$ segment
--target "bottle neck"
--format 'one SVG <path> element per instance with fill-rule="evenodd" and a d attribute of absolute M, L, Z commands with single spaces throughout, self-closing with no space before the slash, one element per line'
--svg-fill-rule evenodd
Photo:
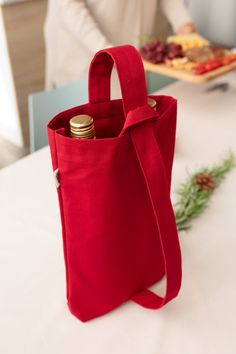
<path fill-rule="evenodd" d="M 87 115 L 78 115 L 76 116 L 71 118 L 70 121 L 70 131 L 71 137 L 79 139 L 94 139 L 95 137 L 95 131 L 94 127 L 93 118 Z"/>

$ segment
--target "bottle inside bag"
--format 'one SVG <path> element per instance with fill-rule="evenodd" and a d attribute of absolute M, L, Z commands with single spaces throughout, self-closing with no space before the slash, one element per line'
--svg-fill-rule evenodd
<path fill-rule="evenodd" d="M 149 97 L 147 98 L 147 102 L 150 106 L 151 107 L 156 110 L 157 106 L 157 104 L 155 100 L 153 98 Z"/>
<path fill-rule="evenodd" d="M 83 139 L 94 139 L 96 138 L 95 133 L 95 131 L 93 119 L 91 116 L 83 114 L 84 115 L 78 115 L 71 118 L 69 122 L 70 126 L 70 134 L 72 138 Z"/>
<path fill-rule="evenodd" d="M 95 128 L 93 119 L 90 115 L 84 114 L 77 115 L 71 118 L 69 122 L 70 133 L 69 133 L 72 138 L 81 139 L 88 139 L 105 138 L 114 137 L 118 136 L 121 129 L 122 129 L 124 116 L 123 117 L 122 109 L 121 112 L 116 118 L 111 119 L 112 117 L 108 114 L 101 119 L 100 118 L 96 127 L 97 130 L 95 135 Z M 157 105 L 156 100 L 150 97 L 147 97 L 147 102 L 155 111 Z"/>

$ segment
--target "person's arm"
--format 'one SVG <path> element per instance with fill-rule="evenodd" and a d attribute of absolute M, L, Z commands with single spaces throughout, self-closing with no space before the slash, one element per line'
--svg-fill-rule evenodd
<path fill-rule="evenodd" d="M 83 0 L 59 0 L 60 16 L 64 24 L 71 33 L 94 53 L 103 48 L 110 47 L 112 46 L 107 39 L 100 29 L 98 25 L 90 13 Z"/>
<path fill-rule="evenodd" d="M 161 6 L 163 11 L 165 15 L 169 21 L 174 31 L 178 34 L 185 34 L 193 32 L 196 32 L 196 28 L 194 26 L 186 8 L 184 4 L 183 0 L 161 0 Z"/>

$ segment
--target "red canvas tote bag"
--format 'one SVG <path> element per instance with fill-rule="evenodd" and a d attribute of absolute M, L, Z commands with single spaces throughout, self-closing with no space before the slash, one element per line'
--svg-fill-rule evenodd
<path fill-rule="evenodd" d="M 174 215 L 170 199 L 170 187 L 175 138 L 176 118 L 176 99 L 166 96 L 150 96 L 157 101 L 157 111 L 148 106 L 144 70 L 140 56 L 134 47 L 128 45 L 102 50 L 97 53 L 91 63 L 89 74 L 89 103 L 59 113 L 48 123 L 48 132 L 53 168 L 59 177 L 57 188 L 61 215 L 66 272 L 68 305 L 72 313 L 81 320 L 85 321 L 106 313 L 129 299 L 146 308 L 159 309 L 177 295 L 181 284 L 181 257 Z M 79 114 L 87 114 L 93 117 L 97 139 L 79 139 L 71 138 L 69 132 L 69 118 Z M 122 92 L 122 99 L 110 100 L 110 79 L 113 63 L 116 67 Z M 166 274 L 166 289 L 163 298 L 147 289 L 162 278 Z"/>

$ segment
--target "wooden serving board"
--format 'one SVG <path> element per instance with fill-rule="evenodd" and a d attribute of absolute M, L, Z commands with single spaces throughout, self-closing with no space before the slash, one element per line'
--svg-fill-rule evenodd
<path fill-rule="evenodd" d="M 179 70 L 175 68 L 170 67 L 164 64 L 154 64 L 147 61 L 143 60 L 144 67 L 146 71 L 154 72 L 177 79 L 184 81 L 186 81 L 197 84 L 207 82 L 216 78 L 223 75 L 228 72 L 236 69 L 236 61 L 233 62 L 228 65 L 223 66 L 219 68 L 204 74 L 200 75 L 196 75 L 187 71 L 181 70 Z"/>

